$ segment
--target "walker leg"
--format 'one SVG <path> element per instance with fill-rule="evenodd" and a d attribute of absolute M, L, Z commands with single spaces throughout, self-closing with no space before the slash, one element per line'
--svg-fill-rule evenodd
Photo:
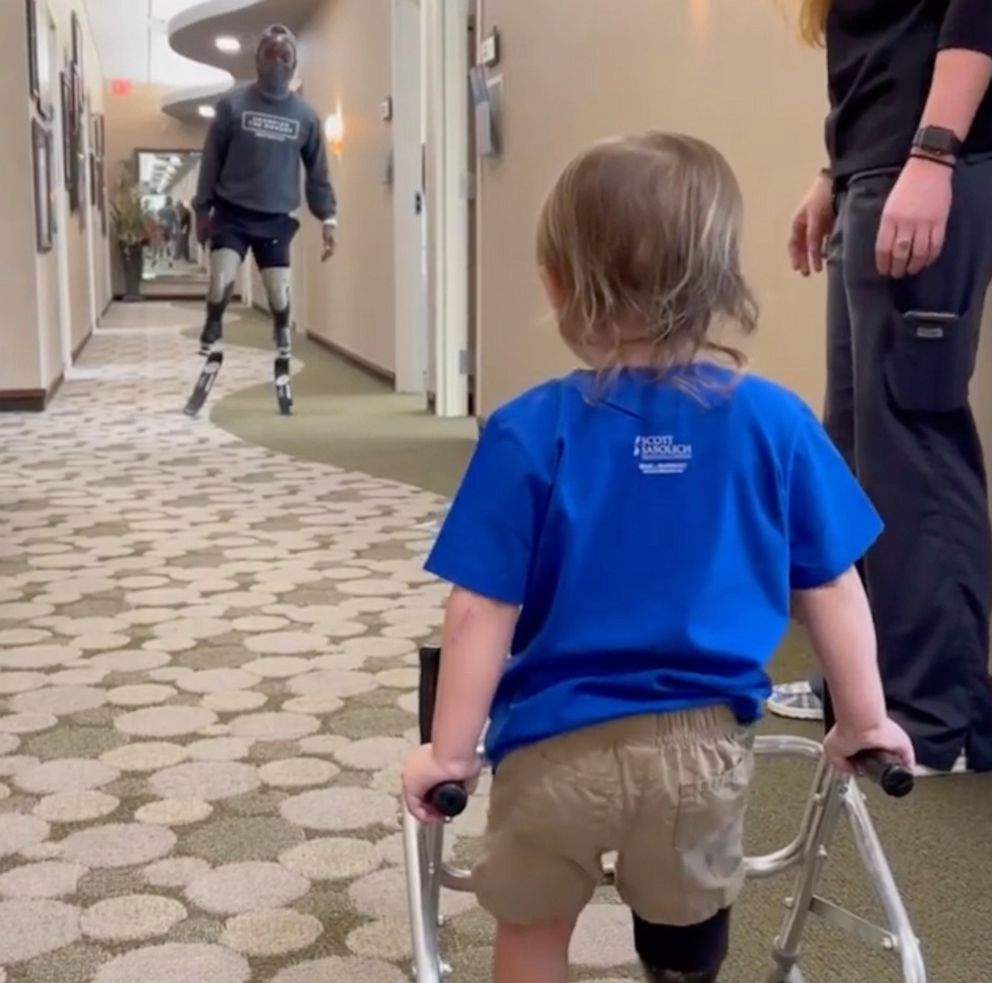
<path fill-rule="evenodd" d="M 414 974 L 418 983 L 440 983 L 451 970 L 440 960 L 438 939 L 441 880 L 441 864 L 444 830 L 442 825 L 422 826 L 405 809 L 403 818 L 408 900 L 410 914 L 414 960 Z"/>
<path fill-rule="evenodd" d="M 896 950 L 900 958 L 904 983 L 926 983 L 927 976 L 921 948 L 866 805 L 864 795 L 855 783 L 851 783 L 842 801 L 851 826 L 856 847 L 866 868 L 876 895 L 884 913 L 889 935 L 883 934 L 883 947 Z"/>
<path fill-rule="evenodd" d="M 768 983 L 800 983 L 802 976 L 798 968 L 802 936 L 811 912 L 811 907 L 822 873 L 832 838 L 843 804 L 842 794 L 846 781 L 834 777 L 822 761 L 817 774 L 816 789 L 813 799 L 813 813 L 805 856 L 797 878 L 793 895 L 786 900 L 787 912 L 780 933 L 775 941 L 773 949 L 774 966 L 768 978 Z"/>

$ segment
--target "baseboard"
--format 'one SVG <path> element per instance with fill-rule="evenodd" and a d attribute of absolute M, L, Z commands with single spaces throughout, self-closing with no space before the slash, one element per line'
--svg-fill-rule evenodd
<path fill-rule="evenodd" d="M 10 412 L 29 413 L 43 412 L 57 393 L 64 381 L 64 373 L 60 373 L 47 390 L 41 389 L 13 390 L 0 391 L 0 413 Z"/>
<path fill-rule="evenodd" d="M 323 348 L 353 367 L 379 381 L 395 386 L 396 378 L 395 373 L 386 370 L 347 350 L 324 337 L 308 331 L 305 336 L 319 347 Z"/>
<path fill-rule="evenodd" d="M 188 302 L 198 302 L 205 303 L 206 298 L 205 291 L 191 291 L 187 293 L 173 292 L 144 292 L 138 300 L 133 302 L 152 302 L 156 303 L 173 301 Z"/>
<path fill-rule="evenodd" d="M 46 390 L 37 389 L 33 390 L 14 390 L 0 391 L 0 412 L 41 412 L 45 409 L 48 397 Z"/>

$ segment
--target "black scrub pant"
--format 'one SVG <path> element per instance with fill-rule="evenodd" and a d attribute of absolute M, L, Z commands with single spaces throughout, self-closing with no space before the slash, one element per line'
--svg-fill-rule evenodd
<path fill-rule="evenodd" d="M 858 176 L 837 196 L 838 224 L 829 249 L 826 427 L 885 521 L 886 529 L 861 566 L 878 632 L 880 667 L 890 713 L 911 735 L 921 765 L 947 771 L 964 749 L 971 769 L 992 771 L 992 682 L 989 675 L 989 617 L 992 594 L 992 551 L 983 452 L 968 398 L 986 292 L 992 275 L 992 155 L 960 163 L 954 175 L 954 203 L 940 260 L 917 276 L 895 281 L 877 274 L 874 249 L 882 211 L 898 174 L 877 172 Z"/>

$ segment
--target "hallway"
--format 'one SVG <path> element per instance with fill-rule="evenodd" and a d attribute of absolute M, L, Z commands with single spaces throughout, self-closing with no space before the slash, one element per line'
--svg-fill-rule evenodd
<path fill-rule="evenodd" d="M 6 983 L 171 983 L 180 979 L 202 983 L 396 983 L 407 978 L 408 934 L 397 820 L 398 762 L 415 731 L 416 645 L 436 633 L 444 591 L 419 569 L 442 498 L 416 488 L 292 459 L 243 443 L 204 419 L 191 422 L 178 411 L 199 363 L 186 335 L 199 313 L 170 305 L 137 305 L 114 308 L 49 413 L 0 420 L 0 691 L 6 710 L 0 724 L 0 964 Z M 271 372 L 271 354 L 239 346 L 228 359 L 213 398 L 253 385 Z M 485 979 L 479 915 L 466 913 L 461 956 L 472 980 Z M 479 831 L 486 801 L 479 797 L 458 830 L 463 838 Z M 601 963 L 603 949 L 595 931 L 586 944 L 591 963 Z M 451 911 L 465 911 L 472 903 L 459 897 Z"/>

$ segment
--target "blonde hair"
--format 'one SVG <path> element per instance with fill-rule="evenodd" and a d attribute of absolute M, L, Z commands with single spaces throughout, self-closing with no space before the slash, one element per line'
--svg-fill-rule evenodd
<path fill-rule="evenodd" d="M 831 0 L 802 0 L 799 16 L 798 28 L 800 37 L 806 44 L 816 47 L 823 45 L 827 18 L 831 4 Z"/>
<path fill-rule="evenodd" d="M 581 154 L 563 172 L 546 201 L 539 224 L 538 261 L 558 282 L 564 295 L 557 317 L 563 339 L 576 351 L 593 349 L 606 355 L 607 371 L 622 366 L 624 348 L 633 343 L 650 344 L 652 365 L 661 373 L 702 353 L 729 359 L 738 370 L 747 365 L 744 354 L 709 337 L 716 321 L 733 322 L 745 335 L 756 329 L 757 305 L 740 269 L 739 246 L 743 207 L 740 190 L 731 168 L 721 154 L 706 142 L 683 135 L 652 132 L 640 136 L 605 142 Z"/>

